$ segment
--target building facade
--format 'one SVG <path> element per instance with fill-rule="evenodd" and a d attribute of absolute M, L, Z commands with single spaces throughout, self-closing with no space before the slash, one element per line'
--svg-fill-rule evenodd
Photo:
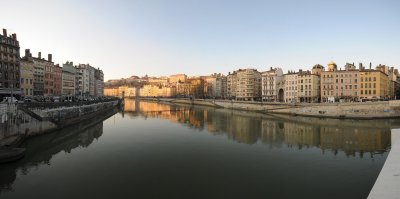
<path fill-rule="evenodd" d="M 89 97 L 90 96 L 89 79 L 89 68 L 88 66 L 83 64 L 78 64 L 80 65 L 76 66 L 75 67 L 77 71 L 76 80 L 76 95 L 81 96 Z"/>
<path fill-rule="evenodd" d="M 169 78 L 169 83 L 174 84 L 178 83 L 182 83 L 186 82 L 187 76 L 188 75 L 182 74 L 174 74 L 176 75 L 171 75 Z"/>
<path fill-rule="evenodd" d="M 320 81 L 320 76 L 309 71 L 300 71 L 298 75 L 297 95 L 299 102 L 307 102 L 311 103 L 311 102 L 315 103 L 320 101 L 320 95 L 321 91 L 320 86 L 321 86 Z"/>
<path fill-rule="evenodd" d="M 332 61 L 328 63 L 328 71 L 321 72 L 321 101 L 323 102 L 346 101 L 358 101 L 360 95 L 359 88 L 358 83 L 359 85 L 359 71 L 355 68 L 354 64 L 346 64 L 344 70 L 337 70 L 337 65 Z"/>
<path fill-rule="evenodd" d="M 273 68 L 271 67 L 269 71 L 266 71 L 262 73 L 262 97 L 263 101 L 275 102 L 279 101 L 278 96 L 277 83 L 283 81 L 283 72 L 281 68 Z"/>
<path fill-rule="evenodd" d="M 226 79 L 227 82 L 226 87 L 226 94 L 227 98 L 231 99 L 235 99 L 236 98 L 236 94 L 237 78 L 237 72 L 235 71 L 231 72 L 233 73 L 229 72 Z"/>
<path fill-rule="evenodd" d="M 0 34 L 0 98 L 13 95 L 20 96 L 22 93 L 20 87 L 20 49 L 16 34 L 13 34 L 10 36 L 7 35 L 7 30 L 3 28 L 3 35 Z"/>
<path fill-rule="evenodd" d="M 74 66 L 73 67 L 73 62 L 69 62 L 67 61 L 64 65 L 63 63 L 62 72 L 62 96 L 75 96 L 75 91 L 76 83 L 75 85 L 76 78 L 76 74 L 77 72 Z"/>
<path fill-rule="evenodd" d="M 243 69 L 236 72 L 237 79 L 236 86 L 236 95 L 235 95 L 237 100 L 246 101 L 262 100 L 261 99 L 261 73 L 259 72 L 255 69 Z"/>
<path fill-rule="evenodd" d="M 62 66 L 61 68 L 59 64 L 55 64 L 57 65 L 54 65 L 53 74 L 53 96 L 61 96 L 62 94 Z"/>
<path fill-rule="evenodd" d="M 215 92 L 216 98 L 221 99 L 225 99 L 227 96 L 227 77 L 222 75 L 216 78 L 216 85 Z"/>
<path fill-rule="evenodd" d="M 48 64 L 46 60 L 42 59 L 41 54 L 41 52 L 39 52 L 38 55 L 38 57 L 33 57 L 34 65 L 34 77 L 33 88 L 34 96 L 43 96 L 44 94 L 44 82 L 45 68 Z"/>
<path fill-rule="evenodd" d="M 54 64 L 52 61 L 52 55 L 50 54 L 48 54 L 48 59 L 44 66 L 44 96 L 53 96 L 54 94 Z"/>
<path fill-rule="evenodd" d="M 103 71 L 98 68 L 94 70 L 94 82 L 95 80 L 94 87 L 94 96 L 96 97 L 100 97 L 104 95 L 103 91 L 104 89 L 104 75 Z"/>
<path fill-rule="evenodd" d="M 364 101 L 367 100 L 377 100 L 388 99 L 390 95 L 389 93 L 389 89 L 388 87 L 390 82 L 388 76 L 383 71 L 371 69 L 362 69 L 364 70 L 360 70 L 360 100 Z"/>
<path fill-rule="evenodd" d="M 20 69 L 20 73 L 21 77 L 20 84 L 21 88 L 22 96 L 28 97 L 29 96 L 33 96 L 33 91 L 34 71 L 34 64 L 32 56 L 29 49 L 26 49 L 25 51 L 25 55 L 22 59 L 21 57 Z"/>
<path fill-rule="evenodd" d="M 298 73 L 293 71 L 289 71 L 288 73 L 284 75 L 284 102 L 291 103 L 300 101 L 298 99 L 297 93 L 298 91 Z"/>

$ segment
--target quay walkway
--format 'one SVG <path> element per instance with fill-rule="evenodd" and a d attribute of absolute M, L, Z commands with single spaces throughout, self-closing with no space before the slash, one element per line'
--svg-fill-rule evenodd
<path fill-rule="evenodd" d="M 393 129 L 391 135 L 391 148 L 390 152 L 382 169 L 367 199 L 400 199 L 400 129 Z"/>

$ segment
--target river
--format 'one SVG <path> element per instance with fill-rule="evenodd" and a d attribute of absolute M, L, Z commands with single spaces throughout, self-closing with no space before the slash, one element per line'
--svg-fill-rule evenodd
<path fill-rule="evenodd" d="M 248 112 L 206 107 L 197 107 L 130 100 L 126 99 L 123 111 L 118 112 L 105 120 L 86 122 L 49 134 L 32 138 L 25 143 L 27 150 L 26 157 L 14 163 L 0 165 L 0 198 L 242 198 L 366 198 L 374 183 L 385 161 L 391 146 L 391 129 L 400 124 L 399 120 L 342 120 L 270 115 Z"/>

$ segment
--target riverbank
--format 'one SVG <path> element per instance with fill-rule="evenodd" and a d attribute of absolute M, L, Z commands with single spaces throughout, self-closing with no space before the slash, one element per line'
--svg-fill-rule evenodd
<path fill-rule="evenodd" d="M 112 100 L 108 101 L 80 104 L 59 104 L 59 107 L 52 104 L 48 106 L 42 103 L 38 104 L 33 103 L 29 104 L 14 104 L 8 105 L 6 114 L 4 114 L 3 119 L 0 123 L 0 140 L 2 140 L 14 136 L 18 136 L 29 137 L 43 134 L 57 130 L 77 123 L 86 120 L 90 119 L 107 112 L 117 107 L 119 103 L 119 100 Z"/>
<path fill-rule="evenodd" d="M 391 136 L 391 148 L 390 152 L 382 169 L 367 199 L 379 199 L 383 198 L 388 199 L 394 199 L 400 197 L 400 169 L 399 164 L 400 166 L 400 156 L 398 155 L 400 152 L 400 129 L 392 129 Z"/>
<path fill-rule="evenodd" d="M 337 118 L 341 119 L 345 118 L 354 119 L 377 119 L 396 118 L 400 118 L 400 100 L 384 101 L 380 102 L 334 103 L 268 103 L 221 100 L 209 100 L 197 99 L 193 100 L 187 99 L 163 98 L 140 98 L 140 100 L 153 101 L 161 103 L 184 104 L 206 106 L 219 108 L 223 108 L 239 110 L 252 111 L 268 114 L 295 115 L 310 117 L 327 118 Z"/>
<path fill-rule="evenodd" d="M 112 100 L 108 101 L 89 103 L 75 104 L 71 103 L 55 105 L 51 104 L 47 105 L 42 103 L 36 104 L 12 104 L 11 107 L 7 107 L 6 121 L 2 121 L 2 130 L 0 134 L 0 163 L 12 162 L 22 158 L 25 154 L 25 148 L 18 148 L 25 140 L 31 137 L 48 133 L 89 120 L 93 118 L 101 118 L 116 109 L 120 102 L 119 100 Z"/>

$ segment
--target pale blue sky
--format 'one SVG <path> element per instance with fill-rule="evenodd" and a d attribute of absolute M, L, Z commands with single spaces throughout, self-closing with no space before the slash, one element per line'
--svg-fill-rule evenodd
<path fill-rule="evenodd" d="M 68 60 L 77 63 L 89 63 L 104 70 L 106 80 L 137 75 L 141 76 L 147 74 L 152 76 L 167 75 L 178 73 L 185 73 L 189 75 L 205 75 L 216 72 L 228 73 L 239 68 L 249 67 L 264 71 L 271 67 L 281 67 L 285 70 L 309 69 L 316 63 L 324 65 L 332 58 L 341 68 L 346 62 L 384 64 L 400 68 L 400 0 L 304 0 L 255 1 L 249 0 L 141 0 L 90 1 L 78 0 L 31 0 L 1 1 L 0 23 L 2 28 L 7 28 L 9 33 L 17 33 L 21 48 L 21 55 L 27 47 L 36 55 L 40 51 L 44 54 L 52 53 L 56 63 L 62 63 Z"/>

